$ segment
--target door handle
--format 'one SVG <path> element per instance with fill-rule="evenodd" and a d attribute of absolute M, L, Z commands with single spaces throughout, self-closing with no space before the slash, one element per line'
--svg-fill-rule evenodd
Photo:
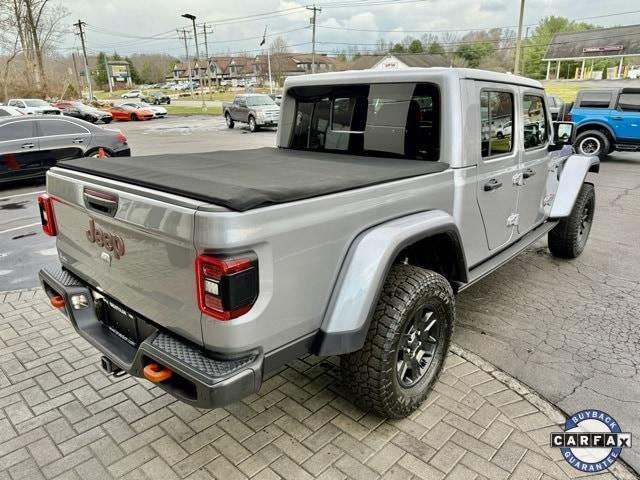
<path fill-rule="evenodd" d="M 21 148 L 26 149 L 30 149 L 35 147 L 35 144 L 33 143 L 26 143 L 21 145 Z"/>
<path fill-rule="evenodd" d="M 531 177 L 535 175 L 536 173 L 535 171 L 529 168 L 523 172 L 523 178 L 526 179 Z"/>
<path fill-rule="evenodd" d="M 617 120 L 622 120 L 625 118 L 622 116 L 613 116 L 610 118 Z"/>
<path fill-rule="evenodd" d="M 484 185 L 484 191 L 491 191 L 500 188 L 503 184 L 496 179 L 491 179 L 486 183 Z"/>
<path fill-rule="evenodd" d="M 76 144 L 80 144 L 83 143 L 83 139 L 81 138 L 74 138 L 72 141 L 72 143 Z"/>

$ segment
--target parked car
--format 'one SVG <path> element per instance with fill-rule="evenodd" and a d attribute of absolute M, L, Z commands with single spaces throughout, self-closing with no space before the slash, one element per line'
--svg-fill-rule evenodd
<path fill-rule="evenodd" d="M 43 289 L 82 337 L 101 352 L 104 372 L 140 376 L 182 401 L 204 409 L 222 406 L 258 392 L 265 379 L 299 356 L 311 354 L 321 357 L 339 355 L 344 385 L 363 410 L 387 418 L 404 418 L 416 410 L 429 394 L 446 360 L 456 316 L 454 295 L 488 275 L 546 234 L 552 255 L 574 259 L 585 249 L 595 209 L 594 184 L 584 182 L 587 172 L 599 168 L 598 158 L 571 154 L 571 146 L 553 139 L 572 137 L 573 123 L 550 124 L 542 83 L 526 78 L 476 69 L 411 69 L 389 71 L 352 71 L 288 77 L 285 81 L 281 125 L 276 148 L 136 157 L 135 162 L 82 159 L 64 162 L 48 174 L 47 197 L 40 197 L 44 231 L 55 236 L 61 267 L 39 271 Z M 524 150 L 522 121 L 513 123 L 513 143 L 490 136 L 486 147 L 481 140 L 479 119 L 513 115 L 535 99 L 546 123 L 535 147 Z"/>
<path fill-rule="evenodd" d="M 14 107 L 26 114 L 48 114 L 59 115 L 61 111 L 42 99 L 10 99 L 8 102 L 8 106 Z"/>
<path fill-rule="evenodd" d="M 1 105 L 0 108 L 0 117 L 9 116 L 21 116 L 26 114 L 22 111 L 22 110 L 15 107 Z"/>
<path fill-rule="evenodd" d="M 126 98 L 124 99 L 131 98 L 140 98 L 143 94 L 142 90 L 137 89 L 135 90 L 131 90 L 121 95 L 121 98 Z"/>
<path fill-rule="evenodd" d="M 98 156 L 101 147 L 106 157 L 123 156 L 130 156 L 131 152 L 125 135 L 117 130 L 108 129 L 72 117 L 34 116 L 0 117 L 0 183 L 21 179 L 39 177 L 44 175 L 47 169 L 64 160 L 86 156 Z"/>
<path fill-rule="evenodd" d="M 151 105 L 145 102 L 127 102 L 118 105 L 121 107 L 130 107 L 134 108 L 138 110 L 148 110 L 152 112 L 154 118 L 163 118 L 167 115 L 167 111 L 165 108 L 158 105 Z"/>
<path fill-rule="evenodd" d="M 82 119 L 91 123 L 95 123 L 102 122 L 106 124 L 110 123 L 113 119 L 113 116 L 108 112 L 86 105 L 81 102 L 59 102 L 54 105 L 63 112 L 63 115 L 72 117 Z"/>
<path fill-rule="evenodd" d="M 150 104 L 158 105 L 163 104 L 171 104 L 171 98 L 167 95 L 160 92 L 149 92 L 144 94 L 141 98 L 141 100 Z"/>
<path fill-rule="evenodd" d="M 263 127 L 277 126 L 280 113 L 280 108 L 269 95 L 263 94 L 244 94 L 236 96 L 233 102 L 223 102 L 222 107 L 227 127 L 233 129 L 236 122 L 248 123 L 250 131 L 254 132 Z"/>
<path fill-rule="evenodd" d="M 640 94 L 640 88 L 611 88 L 609 89 L 580 90 L 569 114 L 565 115 L 566 119 L 576 123 L 577 129 L 576 141 L 574 146 L 577 152 L 586 155 L 597 155 L 601 160 L 613 151 L 640 151 Z"/>
<path fill-rule="evenodd" d="M 553 121 L 560 120 L 559 116 L 564 104 L 564 102 L 560 97 L 552 95 L 547 95 L 547 99 L 548 103 L 547 103 L 550 114 Z"/>
<path fill-rule="evenodd" d="M 149 120 L 154 118 L 154 112 L 148 109 L 144 108 L 138 108 L 130 106 L 122 105 L 116 105 L 105 110 L 112 115 L 113 119 L 121 121 L 136 121 Z"/>

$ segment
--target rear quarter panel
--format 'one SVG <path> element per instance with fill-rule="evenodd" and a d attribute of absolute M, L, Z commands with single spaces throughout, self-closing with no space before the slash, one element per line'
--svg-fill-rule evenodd
<path fill-rule="evenodd" d="M 440 173 L 407 179 L 311 199 L 242 212 L 208 212 L 201 209 L 196 213 L 194 242 L 198 253 L 237 252 L 253 251 L 258 255 L 260 292 L 257 302 L 249 313 L 230 321 L 220 321 L 203 314 L 202 329 L 205 346 L 218 351 L 244 350 L 261 346 L 266 353 L 319 329 L 340 269 L 350 245 L 359 233 L 380 223 L 414 213 L 434 209 L 452 212 L 453 196 L 453 170 L 449 170 Z"/>

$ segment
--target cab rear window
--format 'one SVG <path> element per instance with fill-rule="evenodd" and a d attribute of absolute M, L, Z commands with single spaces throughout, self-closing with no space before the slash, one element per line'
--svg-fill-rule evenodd
<path fill-rule="evenodd" d="M 289 92 L 296 100 L 296 110 L 289 148 L 303 150 L 315 150 L 363 155 L 370 155 L 438 161 L 440 149 L 440 98 L 438 89 L 434 84 L 418 83 L 385 83 L 383 84 L 335 86 L 309 86 L 292 88 Z"/>

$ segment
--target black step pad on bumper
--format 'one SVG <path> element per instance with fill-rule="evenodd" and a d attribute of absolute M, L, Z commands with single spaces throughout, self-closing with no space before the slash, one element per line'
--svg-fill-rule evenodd
<path fill-rule="evenodd" d="M 79 334 L 122 369 L 134 376 L 143 377 L 144 367 L 151 363 L 156 363 L 173 371 L 171 378 L 157 385 L 176 397 L 195 406 L 203 408 L 213 408 L 226 405 L 258 391 L 261 385 L 263 370 L 263 355 L 261 351 L 246 352 L 233 357 L 218 355 L 214 352 L 207 352 L 167 331 L 157 330 L 145 339 L 137 346 L 133 345 L 114 333 L 99 321 L 93 296 L 87 284 L 66 269 L 41 269 L 39 276 L 43 287 L 48 296 L 62 295 L 65 299 L 65 313 Z M 75 309 L 71 306 L 71 296 L 83 293 L 89 300 L 87 308 Z"/>

